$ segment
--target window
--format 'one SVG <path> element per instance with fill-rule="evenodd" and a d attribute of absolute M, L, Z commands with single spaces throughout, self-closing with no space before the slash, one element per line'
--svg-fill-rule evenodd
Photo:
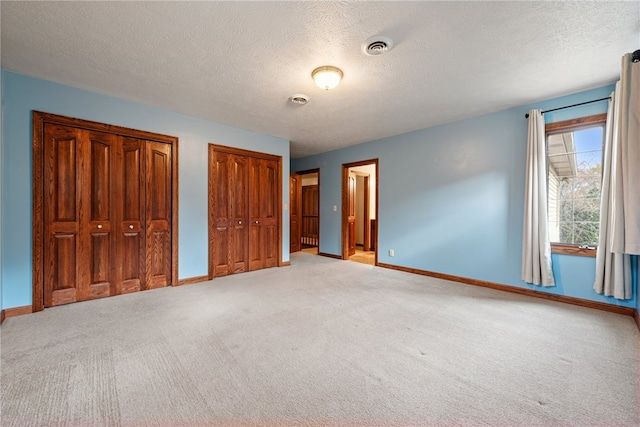
<path fill-rule="evenodd" d="M 548 124 L 546 128 L 548 164 L 548 221 L 549 237 L 552 244 L 552 252 L 577 255 L 594 256 L 599 236 L 599 217 L 602 171 L 602 164 L 606 113 L 572 120 Z"/>

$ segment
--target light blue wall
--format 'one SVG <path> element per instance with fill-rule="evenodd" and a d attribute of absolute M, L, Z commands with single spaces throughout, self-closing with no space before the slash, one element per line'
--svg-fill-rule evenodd
<path fill-rule="evenodd" d="M 636 314 L 640 316 L 640 297 L 638 294 L 640 289 L 639 280 L 640 276 L 639 272 L 640 264 L 640 256 L 632 256 L 633 260 L 632 261 L 633 265 L 632 270 L 633 268 L 633 280 L 635 284 L 634 294 L 636 301 L 635 307 L 637 312 Z"/>
<path fill-rule="evenodd" d="M 546 289 L 523 283 L 520 279 L 521 252 L 525 175 L 527 124 L 524 114 L 531 108 L 550 109 L 609 96 L 614 86 L 607 86 L 594 90 L 498 112 L 449 124 L 370 142 L 314 156 L 292 160 L 292 171 L 321 168 L 320 252 L 341 255 L 341 164 L 375 158 L 379 158 L 378 262 L 527 288 L 630 307 L 636 307 L 636 300 L 621 301 L 596 294 L 592 289 L 595 273 L 595 258 L 553 255 L 554 272 L 559 285 Z M 585 106 L 545 114 L 545 121 L 552 122 L 606 112 L 606 101 Z M 395 257 L 388 257 L 388 249 L 394 249 Z M 332 205 L 339 206 L 333 213 Z"/>
<path fill-rule="evenodd" d="M 2 291 L 2 258 L 2 240 L 4 224 L 3 219 L 3 206 L 2 201 L 4 192 L 3 189 L 4 182 L 3 169 L 2 165 L 4 156 L 4 148 L 2 142 L 2 132 L 4 128 L 3 124 L 4 120 L 4 114 L 1 113 L 4 107 L 4 100 L 3 93 L 4 81 L 1 77 L 1 69 L 0 71 L 0 191 L 2 191 L 0 194 L 0 309 L 4 308 L 3 304 Z"/>
<path fill-rule="evenodd" d="M 32 146 L 31 111 L 35 110 L 175 136 L 179 139 L 179 278 L 185 278 L 206 275 L 208 271 L 207 260 L 207 184 L 207 147 L 209 142 L 282 156 L 283 160 L 283 204 L 289 204 L 289 144 L 287 140 L 259 134 L 124 100 L 2 70 L 2 145 L 1 259 L 2 308 L 30 305 L 32 297 L 32 221 L 31 208 Z M 289 211 L 283 209 L 283 261 L 289 261 Z"/>

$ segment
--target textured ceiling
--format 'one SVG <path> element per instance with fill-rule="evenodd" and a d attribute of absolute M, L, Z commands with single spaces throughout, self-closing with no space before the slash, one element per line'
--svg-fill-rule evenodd
<path fill-rule="evenodd" d="M 1 66 L 8 70 L 87 89 L 290 140 L 292 158 L 304 156 L 470 117 L 606 84 L 618 79 L 621 55 L 640 48 L 640 7 L 638 2 L 194 2 L 1 2 Z M 314 67 L 331 64 L 344 70 L 344 80 L 335 90 L 323 91 L 315 86 L 310 75 Z M 362 54 L 361 44 L 373 35 L 385 35 L 394 41 L 393 49 L 380 57 Z M 312 99 L 304 107 L 287 103 L 288 97 L 301 92 Z"/>

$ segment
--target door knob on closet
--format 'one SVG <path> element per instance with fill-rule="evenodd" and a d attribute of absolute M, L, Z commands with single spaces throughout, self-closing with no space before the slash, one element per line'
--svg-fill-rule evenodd
<path fill-rule="evenodd" d="M 98 229 L 102 229 L 104 227 L 100 224 L 98 225 L 97 226 Z"/>
<path fill-rule="evenodd" d="M 259 224 L 259 221 L 256 220 L 255 223 L 258 224 Z"/>
<path fill-rule="evenodd" d="M 135 227 L 133 225 L 129 225 L 129 229 L 133 229 Z"/>
<path fill-rule="evenodd" d="M 237 222 L 241 225 L 242 223 L 242 221 Z"/>

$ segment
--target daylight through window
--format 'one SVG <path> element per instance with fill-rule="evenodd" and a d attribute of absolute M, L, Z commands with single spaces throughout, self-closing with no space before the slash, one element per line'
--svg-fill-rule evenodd
<path fill-rule="evenodd" d="M 604 134 L 604 115 L 600 115 L 597 123 L 593 122 L 587 125 L 583 122 L 573 126 L 568 125 L 563 128 L 561 123 L 556 125 L 556 130 L 548 131 L 551 126 L 547 126 L 548 178 L 548 203 L 549 235 L 551 243 L 558 243 L 594 247 L 598 245 L 599 231 L 599 220 Z"/>

